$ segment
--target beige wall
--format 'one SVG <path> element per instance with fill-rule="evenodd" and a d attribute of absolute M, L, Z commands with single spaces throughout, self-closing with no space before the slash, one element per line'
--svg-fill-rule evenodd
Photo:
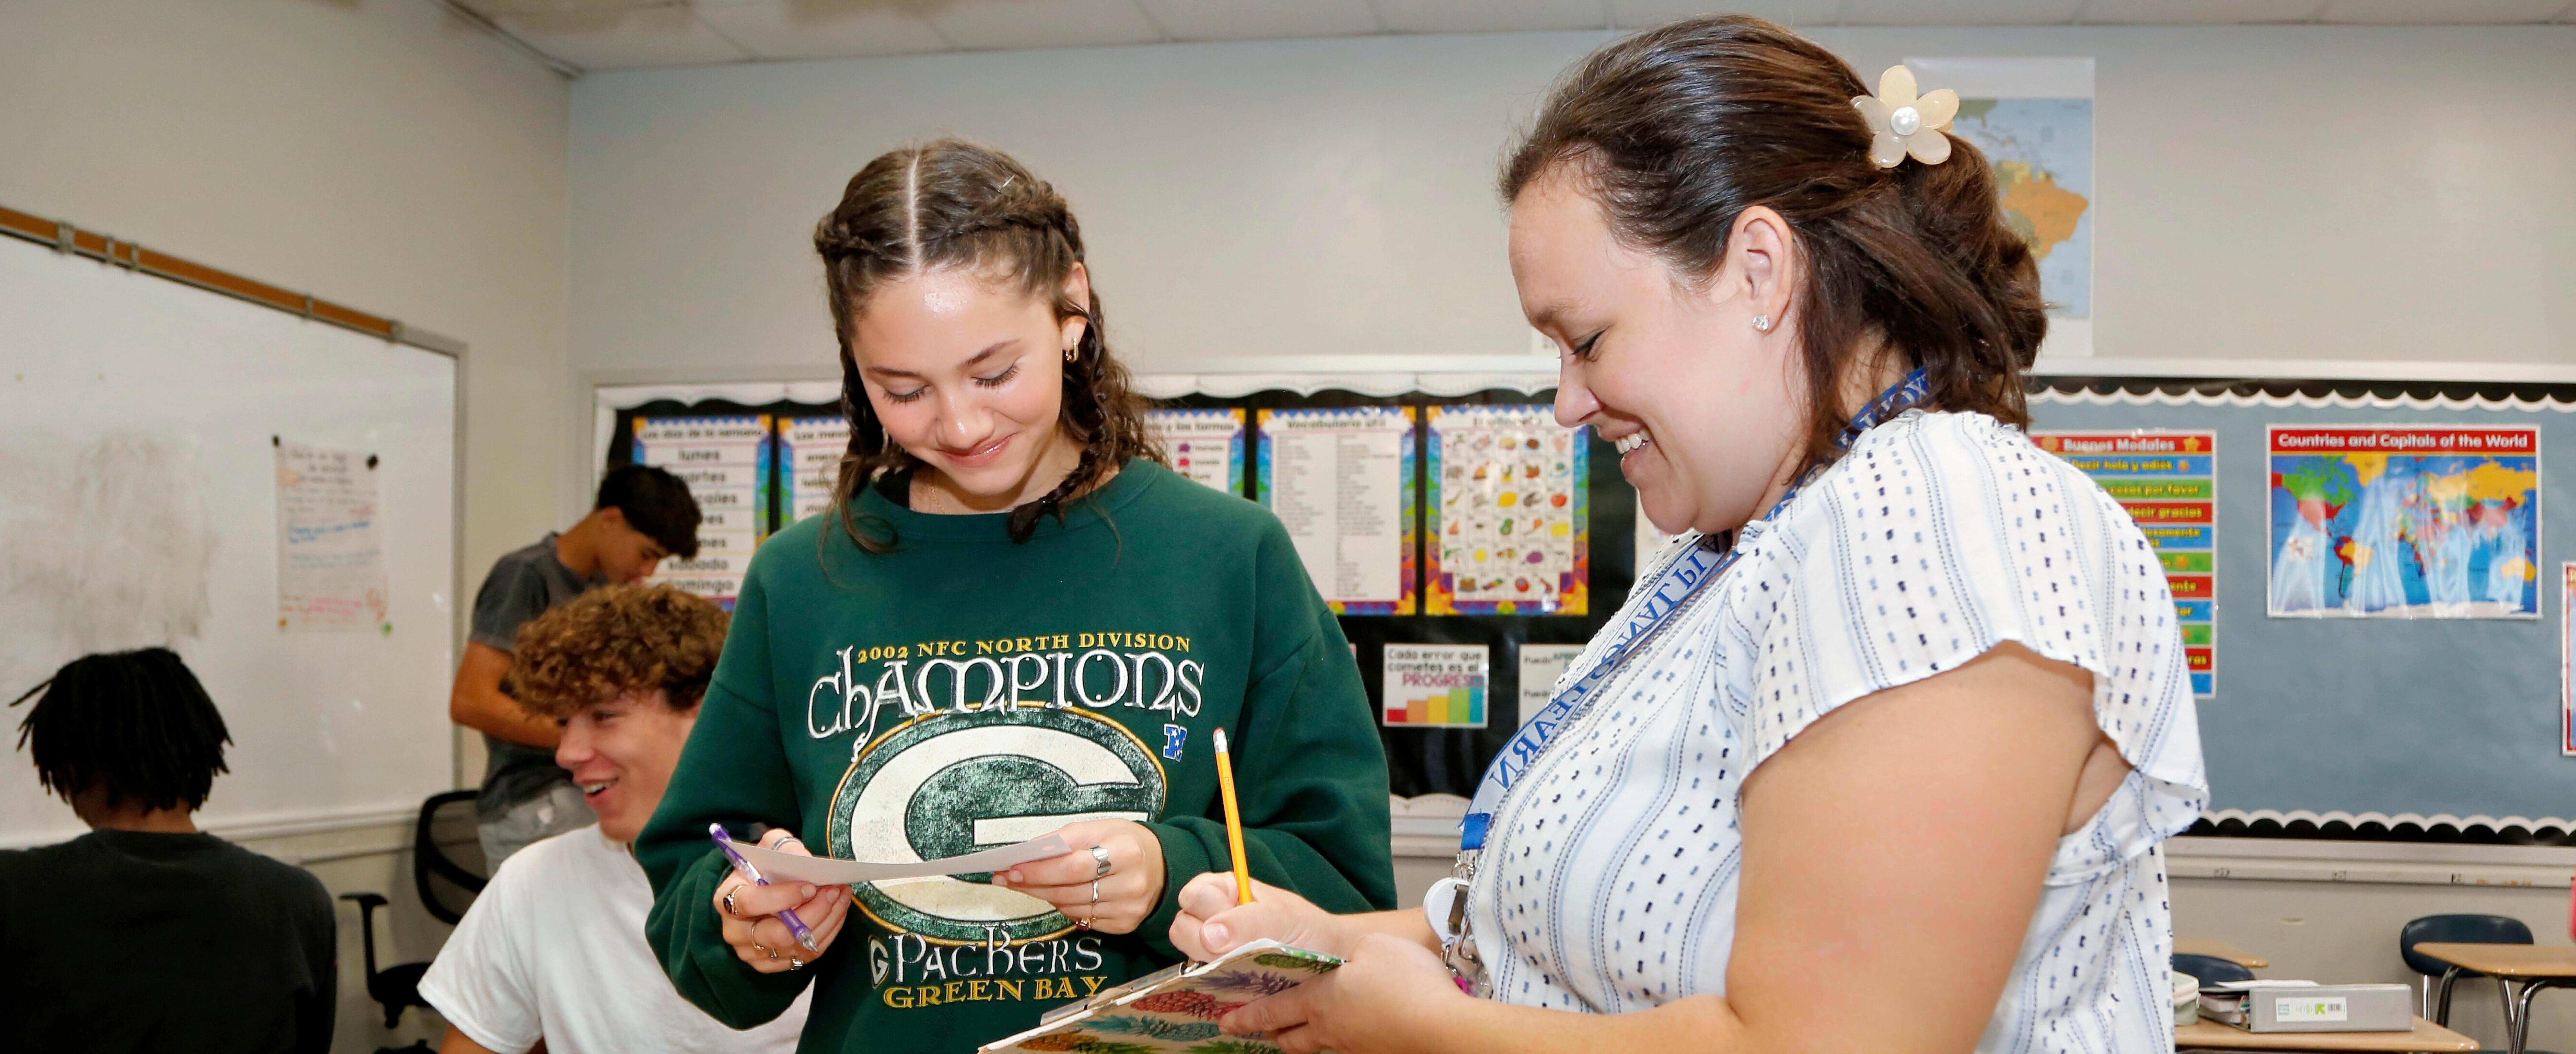
<path fill-rule="evenodd" d="M 494 557 L 557 524 L 566 412 L 566 83 L 529 58 L 422 0 L 0 0 L 0 204 L 110 232 L 174 254 L 403 320 L 469 342 L 464 397 L 469 418 L 462 528 L 467 590 Z M 333 891 L 370 890 L 393 894 L 398 916 L 380 937 L 394 962 L 426 959 L 445 932 L 416 908 L 399 830 L 378 828 L 253 845 L 294 858 L 315 838 L 333 846 L 313 868 Z M 388 1041 L 361 984 L 356 912 L 343 905 L 339 1051 L 367 1051 Z M 402 1043 L 422 1030 L 411 1014 Z"/>
<path fill-rule="evenodd" d="M 1524 354 L 1529 346 L 1504 265 L 1502 217 L 1489 188 L 1498 154 L 1548 82 L 1602 34 L 1498 34 L 947 55 L 593 74 L 573 88 L 572 359 L 579 372 L 655 381 L 837 375 L 809 241 L 812 226 L 868 157 L 917 137 L 954 131 L 1012 150 L 1068 193 L 1084 223 L 1115 342 L 1144 369 L 1193 370 L 1252 355 Z M 2295 27 L 1815 30 L 1870 73 L 1905 56 L 2088 55 L 2097 57 L 2096 348 L 2102 357 L 2576 362 L 2576 298 L 2559 294 L 2576 260 L 2576 214 L 2564 208 L 2576 139 L 2545 130 L 2576 124 L 2576 28 Z"/>

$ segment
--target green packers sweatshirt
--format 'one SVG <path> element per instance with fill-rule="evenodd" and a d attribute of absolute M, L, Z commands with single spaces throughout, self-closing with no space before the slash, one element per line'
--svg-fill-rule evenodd
<path fill-rule="evenodd" d="M 826 516 L 808 517 L 764 543 L 752 561 L 713 681 L 668 791 L 636 849 L 658 892 L 647 936 L 681 995 L 736 1029 L 774 1019 L 809 982 L 815 988 L 800 1052 L 961 1052 L 1035 1025 L 1043 1011 L 1179 960 L 1166 938 L 1179 888 L 1197 874 L 1231 868 L 1209 733 L 1227 730 L 1252 874 L 1339 913 L 1392 907 L 1386 762 L 1351 652 L 1277 519 L 1259 506 L 1139 460 L 1021 544 L 1007 538 L 1004 516 L 917 514 L 870 488 L 856 510 L 894 527 L 895 550 L 865 554 Z M 1160 841 L 1167 877 L 1156 911 L 1131 935 L 1082 930 L 1044 903 L 972 875 L 859 885 L 845 929 L 810 969 L 761 975 L 735 958 L 710 901 L 727 865 L 705 837 L 708 824 L 786 826 L 827 856 L 883 862 L 939 858 L 1037 837 L 1073 820 L 1114 816 L 1144 823 Z"/>

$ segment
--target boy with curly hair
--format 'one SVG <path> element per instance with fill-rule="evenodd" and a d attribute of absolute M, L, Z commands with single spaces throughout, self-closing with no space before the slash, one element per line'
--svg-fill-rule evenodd
<path fill-rule="evenodd" d="M 570 774 L 599 823 L 534 842 L 503 862 L 424 977 L 420 991 L 450 1024 L 441 1054 L 520 1054 L 542 1043 L 550 1053 L 717 1049 L 785 1052 L 794 1049 L 806 1015 L 802 998 L 786 1016 L 745 1032 L 735 1032 L 682 999 L 670 986 L 643 935 L 654 891 L 627 847 L 657 807 L 685 744 L 723 644 L 728 616 L 711 603 L 669 587 L 614 585 L 594 590 L 527 623 L 517 634 L 510 674 L 512 695 L 531 712 L 553 720 L 562 730 L 555 761 Z"/>

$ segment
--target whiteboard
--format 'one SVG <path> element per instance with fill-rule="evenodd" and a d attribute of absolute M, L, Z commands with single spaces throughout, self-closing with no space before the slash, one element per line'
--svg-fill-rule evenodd
<path fill-rule="evenodd" d="M 12 699 L 82 652 L 169 644 L 195 669 L 222 713 L 234 741 L 199 824 L 223 834 L 324 830 L 406 813 L 451 783 L 453 738 L 447 716 L 456 626 L 457 359 L 13 240 L 0 239 L 0 688 Z M 279 624 L 275 439 L 375 454 L 388 624 L 359 631 L 287 633 Z M 0 761 L 0 847 L 54 842 L 85 831 L 66 804 L 43 793 L 14 732 L 30 703 L 6 713 L 7 757 Z"/>

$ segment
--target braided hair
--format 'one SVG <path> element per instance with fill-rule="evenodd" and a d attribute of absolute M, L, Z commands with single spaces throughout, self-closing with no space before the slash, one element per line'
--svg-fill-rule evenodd
<path fill-rule="evenodd" d="M 854 347 L 857 317 L 873 293 L 892 281 L 949 268 L 965 267 L 1034 296 L 1052 297 L 1058 319 L 1085 318 L 1082 336 L 1064 370 L 1061 427 L 1082 449 L 1077 466 L 1044 496 L 1011 509 L 1006 526 L 1014 542 L 1026 542 L 1044 516 L 1063 521 L 1066 505 L 1131 459 L 1165 460 L 1146 432 L 1143 401 L 1133 393 L 1128 371 L 1109 353 L 1097 285 L 1086 304 L 1075 302 L 1061 293 L 1071 269 L 1085 258 L 1079 227 L 1062 195 L 1007 154 L 960 139 L 944 139 L 891 151 L 874 159 L 849 181 L 841 203 L 818 224 L 814 243 L 822 259 L 843 372 L 842 410 L 850 425 L 849 447 L 840 464 L 834 494 L 838 526 L 866 552 L 886 552 L 897 543 L 892 526 L 871 517 L 863 528 L 850 499 L 888 471 L 917 467 L 921 462 L 891 439 L 864 393 Z"/>

